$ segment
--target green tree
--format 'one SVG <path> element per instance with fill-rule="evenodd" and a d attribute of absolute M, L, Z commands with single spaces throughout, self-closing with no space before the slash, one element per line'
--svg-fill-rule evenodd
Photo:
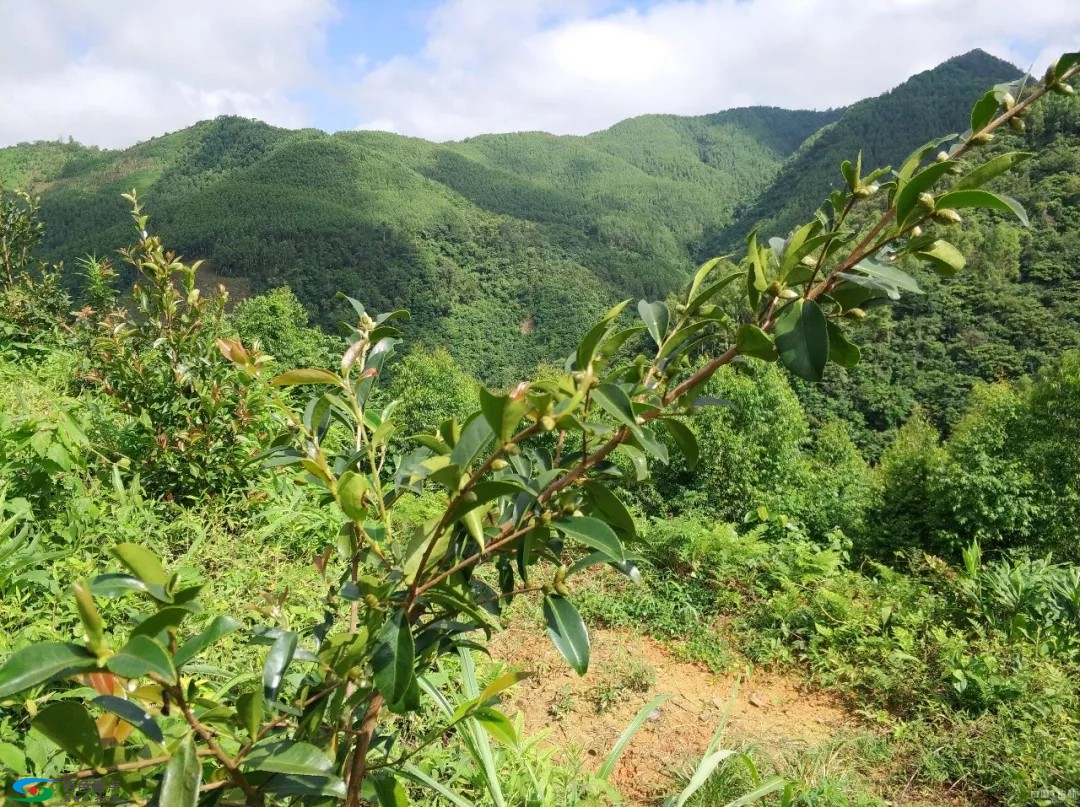
<path fill-rule="evenodd" d="M 203 792 L 257 806 L 282 798 L 400 806 L 406 801 L 405 783 L 426 786 L 453 800 L 446 787 L 409 764 L 413 754 L 460 726 L 513 744 L 514 727 L 497 707 L 499 695 L 519 679 L 515 672 L 498 677 L 437 720 L 423 717 L 421 695 L 447 700 L 426 673 L 491 627 L 504 599 L 539 594 L 550 639 L 579 675 L 589 667 L 589 633 L 574 603 L 575 574 L 603 563 L 633 575 L 625 547 L 637 529 L 614 485 L 622 475 L 611 459 L 619 451 L 643 479 L 652 464 L 670 462 L 667 434 L 692 466 L 702 450 L 684 420 L 719 403 L 704 393 L 718 372 L 738 358 L 779 363 L 800 379 L 820 381 L 830 361 L 849 367 L 861 358 L 845 321 L 858 321 L 870 302 L 919 293 L 918 283 L 896 262 L 906 255 L 929 263 L 949 276 L 963 259 L 943 235 L 961 219 L 956 208 L 987 207 L 1025 216 L 1015 203 L 980 187 L 1017 160 L 992 160 L 956 179 L 959 158 L 985 144 L 995 130 L 1080 71 L 1080 53 L 1063 56 L 1040 84 L 994 88 L 974 107 L 970 131 L 939 160 L 923 164 L 939 143 L 917 151 L 891 177 L 884 168 L 864 174 L 860 158 L 842 164 L 843 185 L 814 219 L 768 247 L 750 235 L 747 257 L 734 272 L 720 259 L 702 265 L 676 304 L 641 299 L 633 324 L 620 319 L 627 302 L 616 306 L 587 332 L 556 378 L 517 385 L 506 395 L 481 389 L 479 411 L 418 437 L 408 455 L 394 455 L 393 404 L 383 407 L 372 393 L 402 335 L 402 311 L 372 317 L 355 299 L 349 344 L 334 370 L 304 367 L 275 376 L 274 387 L 313 387 L 312 399 L 301 411 L 288 411 L 288 438 L 276 441 L 272 460 L 336 510 L 338 558 L 322 555 L 324 620 L 308 632 L 274 624 L 247 630 L 249 640 L 268 646 L 260 684 L 202 685 L 198 656 L 242 623 L 223 613 L 193 627 L 200 587 L 188 586 L 144 547 L 128 543 L 111 549 L 126 571 L 75 584 L 72 590 L 84 632 L 81 642 L 31 643 L 0 666 L 0 699 L 42 687 L 61 692 L 64 679 L 82 672 L 108 693 L 104 702 L 76 692 L 37 711 L 31 724 L 91 773 L 122 766 L 124 786 L 140 798 L 180 807 L 196 807 Z M 195 301 L 192 269 L 166 257 L 158 241 L 145 238 L 135 256 L 164 289 L 162 311 L 182 316 Z M 130 630 L 107 630 L 94 597 L 129 593 L 139 598 Z M 102 745 L 91 710 L 107 710 L 141 729 L 131 743 Z M 397 501 L 424 493 L 441 497 L 443 512 L 418 525 L 394 518 Z M 735 324 L 709 301 L 733 283 L 744 290 L 746 318 Z M 236 342 L 219 345 L 245 377 L 259 370 L 257 359 Z M 644 361 L 627 360 L 620 349 L 638 335 L 649 340 Z M 556 454 L 529 442 L 539 434 L 557 434 Z M 173 270 L 183 273 L 186 298 L 168 282 Z M 859 205 L 873 210 L 861 224 L 848 216 Z M 400 715 L 418 716 L 415 732 L 403 731 Z"/>
<path fill-rule="evenodd" d="M 242 300 L 228 318 L 243 342 L 257 347 L 273 358 L 280 369 L 310 366 L 329 366 L 335 341 L 319 330 L 309 326 L 309 315 L 296 295 L 286 286 Z"/>

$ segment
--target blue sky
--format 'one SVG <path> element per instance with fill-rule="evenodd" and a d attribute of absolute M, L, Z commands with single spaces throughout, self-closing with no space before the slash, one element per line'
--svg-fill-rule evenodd
<path fill-rule="evenodd" d="M 457 139 L 491 131 L 539 130 L 582 134 L 645 113 L 702 114 L 750 104 L 819 108 L 838 106 L 887 90 L 910 75 L 977 46 L 1015 63 L 1041 69 L 1053 54 L 1080 45 L 1080 4 L 1074 0 L 1027 0 L 1018 14 L 1015 0 L 399 0 L 155 0 L 136 5 L 93 0 L 38 0 L 6 3 L 0 41 L 0 144 L 70 136 L 89 144 L 120 147 L 221 114 L 237 114 L 288 127 L 314 126 L 328 130 L 375 128 L 440 140 Z"/>

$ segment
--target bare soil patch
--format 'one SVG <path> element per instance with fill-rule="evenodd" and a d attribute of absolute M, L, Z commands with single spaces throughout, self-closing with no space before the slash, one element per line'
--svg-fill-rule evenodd
<path fill-rule="evenodd" d="M 684 771 L 701 757 L 722 718 L 740 676 L 714 674 L 701 664 L 676 660 L 660 642 L 623 630 L 593 630 L 590 671 L 580 678 L 566 664 L 546 637 L 529 627 L 517 625 L 496 636 L 489 647 L 493 657 L 512 666 L 542 673 L 515 686 L 507 711 L 522 713 L 529 734 L 548 728 L 550 742 L 574 749 L 595 769 L 640 709 L 661 692 L 671 695 L 633 739 L 614 773 L 613 783 L 635 805 L 672 790 L 672 774 Z M 858 726 L 858 718 L 829 693 L 809 692 L 798 678 L 754 670 L 740 684 L 721 747 L 740 748 L 749 743 L 772 755 L 798 746 L 813 747 L 830 741 L 838 734 Z M 653 681 L 642 681 L 642 669 L 654 671 Z"/>

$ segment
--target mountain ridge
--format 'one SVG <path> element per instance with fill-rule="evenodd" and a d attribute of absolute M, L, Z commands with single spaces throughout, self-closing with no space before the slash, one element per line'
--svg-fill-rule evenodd
<path fill-rule="evenodd" d="M 911 93 L 896 92 L 916 80 L 921 113 L 932 112 L 908 126 L 921 142 L 940 132 L 941 119 L 953 123 L 1005 68 L 989 54 L 972 51 L 916 76 L 888 93 L 841 109 L 818 111 L 748 106 L 699 116 L 643 115 L 584 136 L 503 132 L 443 144 L 374 130 L 327 133 L 314 129 L 288 130 L 245 119 L 221 117 L 117 151 L 50 142 L 0 149 L 0 182 L 42 193 L 46 258 L 70 260 L 88 253 L 108 255 L 131 240 L 131 224 L 119 193 L 137 188 L 166 244 L 193 258 L 205 258 L 221 276 L 249 279 L 255 292 L 290 284 L 320 325 L 331 326 L 344 311 L 334 293 L 342 290 L 375 308 L 409 308 L 414 312 L 413 337 L 450 348 L 470 370 L 493 384 L 515 378 L 539 361 L 565 354 L 573 337 L 607 304 L 629 296 L 662 297 L 680 285 L 696 263 L 773 194 L 784 192 L 784 171 L 801 162 L 814 177 L 836 173 L 837 132 L 866 117 L 904 118 Z M 869 149 L 895 134 L 885 130 L 869 132 Z"/>

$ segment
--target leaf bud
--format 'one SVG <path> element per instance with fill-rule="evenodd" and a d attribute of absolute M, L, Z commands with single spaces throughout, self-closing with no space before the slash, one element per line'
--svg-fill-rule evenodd
<path fill-rule="evenodd" d="M 790 300 L 795 299 L 800 296 L 798 292 L 793 289 L 785 288 L 780 292 L 779 296 L 781 299 Z"/>
<path fill-rule="evenodd" d="M 767 290 L 770 295 L 776 296 L 780 295 L 783 288 L 779 281 L 773 281 L 769 286 Z"/>
<path fill-rule="evenodd" d="M 962 223 L 962 217 L 953 209 L 945 208 L 934 212 L 934 220 L 938 223 L 945 225 L 950 225 Z"/>
<path fill-rule="evenodd" d="M 974 134 L 970 137 L 968 142 L 974 145 L 980 145 L 988 143 L 993 139 L 993 135 L 987 132 L 983 132 Z"/>
<path fill-rule="evenodd" d="M 932 211 L 934 208 L 936 203 L 933 195 L 927 192 L 923 192 L 918 195 L 918 202 L 921 207 L 927 211 Z"/>

